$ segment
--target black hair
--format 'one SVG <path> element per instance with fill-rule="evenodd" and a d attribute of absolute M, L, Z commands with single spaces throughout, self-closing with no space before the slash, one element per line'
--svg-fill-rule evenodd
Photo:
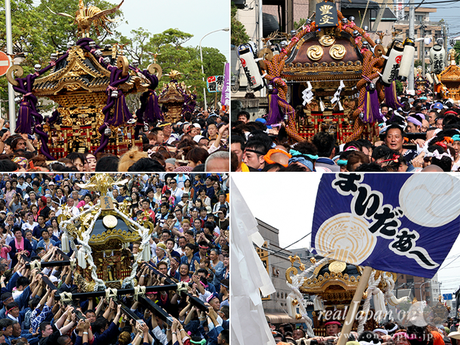
<path fill-rule="evenodd" d="M 431 159 L 431 164 L 434 165 L 439 166 L 444 172 L 448 172 L 451 171 L 452 167 L 452 159 L 446 156 L 441 157 L 441 159 L 437 158 L 433 156 Z M 442 155 L 445 151 L 441 146 L 437 145 L 431 145 L 427 148 L 429 152 L 434 152 L 436 149 Z"/>
<path fill-rule="evenodd" d="M 58 337 L 56 341 L 58 345 L 65 345 L 67 341 L 70 337 L 67 335 L 62 335 Z"/>
<path fill-rule="evenodd" d="M 4 319 L 0 319 L 0 329 L 3 329 L 13 325 L 14 324 L 13 320 L 12 320 L 8 318 L 2 318 Z"/>
<path fill-rule="evenodd" d="M 389 130 L 393 129 L 397 129 L 401 132 L 401 136 L 404 136 L 404 132 L 402 128 L 399 125 L 395 124 L 390 124 L 392 125 L 388 126 L 384 134 L 384 140 L 385 140 L 389 132 Z"/>
<path fill-rule="evenodd" d="M 244 147 L 245 142 L 244 138 L 238 135 L 232 135 L 231 138 L 231 142 L 232 144 L 236 143 L 240 143 L 241 147 L 242 150 Z"/>
<path fill-rule="evenodd" d="M 114 172 L 118 171 L 118 167 L 119 159 L 118 157 L 114 155 L 109 155 L 111 156 L 105 156 L 99 159 L 97 162 L 95 170 L 97 172 Z"/>
<path fill-rule="evenodd" d="M 245 116 L 248 121 L 249 121 L 250 117 L 250 114 L 246 111 L 242 110 L 244 111 L 240 111 L 238 114 L 237 118 L 242 115 Z"/>
<path fill-rule="evenodd" d="M 95 322 L 91 324 L 92 329 L 96 330 L 95 331 L 95 333 L 101 333 L 101 330 L 104 331 L 108 323 L 107 319 L 106 319 L 103 317 L 98 317 L 95 321 Z"/>
<path fill-rule="evenodd" d="M 221 337 L 225 343 L 229 343 L 229 330 L 227 330 L 223 329 L 220 334 L 221 336 Z M 222 306 L 221 311 L 223 308 Z"/>
<path fill-rule="evenodd" d="M 184 246 L 187 247 L 193 251 L 193 253 L 196 249 L 196 246 L 194 244 L 188 243 Z"/>
<path fill-rule="evenodd" d="M 0 162 L 0 171 L 8 172 L 9 171 L 15 171 L 18 169 L 18 165 L 12 161 L 8 159 L 1 159 Z"/>
<path fill-rule="evenodd" d="M 157 161 L 153 159 L 149 158 L 141 158 L 127 169 L 130 172 L 143 172 L 147 171 L 152 172 L 165 172 L 165 168 Z"/>
<path fill-rule="evenodd" d="M 446 115 L 443 120 L 443 129 L 452 129 L 454 128 L 459 129 L 460 127 L 460 120 L 457 116 L 449 114 L 450 115 Z"/>
<path fill-rule="evenodd" d="M 312 143 L 315 145 L 318 150 L 318 155 L 321 157 L 328 157 L 332 154 L 333 148 L 334 150 L 336 140 L 335 139 L 332 135 L 326 132 L 320 132 L 316 134 L 315 134 L 312 139 Z"/>
<path fill-rule="evenodd" d="M 16 287 L 22 286 L 24 287 L 30 284 L 30 282 L 29 278 L 22 276 L 18 278 L 16 282 Z"/>
<path fill-rule="evenodd" d="M 407 329 L 406 333 L 409 335 L 409 341 L 411 345 L 431 345 L 433 342 L 433 336 L 429 330 L 425 327 L 421 327 L 413 325 L 410 325 Z"/>
<path fill-rule="evenodd" d="M 392 150 L 388 147 L 384 145 L 380 145 L 374 149 L 372 153 L 372 158 L 375 160 L 379 160 L 377 159 L 383 158 L 389 155 L 389 154 L 394 151 Z"/>
<path fill-rule="evenodd" d="M 285 172 L 289 171 L 300 172 L 307 172 L 307 167 L 303 165 L 299 164 L 291 164 L 287 167 L 283 167 L 279 169 L 280 172 L 285 171 Z"/>
<path fill-rule="evenodd" d="M 309 154 L 314 155 L 318 154 L 318 150 L 316 146 L 312 143 L 307 141 L 303 141 L 296 144 L 294 147 L 295 150 L 298 151 L 303 154 Z"/>
<path fill-rule="evenodd" d="M 384 171 L 381 166 L 376 163 L 371 163 L 367 164 L 362 164 L 354 171 L 357 172 L 375 172 Z"/>
<path fill-rule="evenodd" d="M 46 326 L 51 325 L 51 323 L 47 321 L 42 321 L 44 322 L 41 322 L 39 328 L 41 333 L 42 332 L 46 330 Z M 1 319 L 0 321 L 1 323 Z"/>

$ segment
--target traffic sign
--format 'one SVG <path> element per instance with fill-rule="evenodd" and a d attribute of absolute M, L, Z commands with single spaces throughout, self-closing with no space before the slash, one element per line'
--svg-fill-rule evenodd
<path fill-rule="evenodd" d="M 5 75 L 7 71 L 12 64 L 11 62 L 11 58 L 5 53 L 1 51 L 0 52 L 0 76 L 1 76 Z"/>
<path fill-rule="evenodd" d="M 452 293 L 447 293 L 449 294 L 443 294 L 443 298 L 446 302 L 448 300 L 452 300 L 453 298 Z"/>

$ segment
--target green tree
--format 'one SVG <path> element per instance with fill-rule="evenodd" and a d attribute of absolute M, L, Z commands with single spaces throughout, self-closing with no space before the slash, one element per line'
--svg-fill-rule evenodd
<path fill-rule="evenodd" d="M 294 22 L 294 29 L 297 30 L 303 25 L 306 23 L 306 19 L 302 18 L 297 22 Z"/>
<path fill-rule="evenodd" d="M 41 2 L 36 8 L 33 4 L 33 0 L 11 0 L 12 29 L 14 53 L 26 53 L 26 60 L 22 63 L 32 65 L 36 63 L 45 64 L 49 62 L 49 56 L 53 51 L 66 51 L 68 42 L 76 42 L 78 39 L 77 25 L 73 24 L 74 20 L 70 18 L 54 14 L 49 10 L 59 13 L 65 13 L 74 16 L 78 9 L 78 1 L 74 0 L 41 0 Z M 95 6 L 102 10 L 108 9 L 115 6 L 107 1 L 99 0 L 92 0 L 85 3 L 86 6 Z M 89 35 L 100 45 L 107 38 L 108 34 L 105 30 L 101 29 L 101 36 L 97 37 L 96 32 L 93 27 Z M 0 27 L 0 45 L 2 49 L 6 49 L 6 39 L 5 26 Z M 0 21 L 5 22 L 4 0 L 0 0 Z M 109 22 L 107 25 L 111 30 L 118 24 Z M 120 16 L 122 14 L 119 10 L 117 14 L 108 15 L 112 18 Z"/>
<path fill-rule="evenodd" d="M 150 52 L 146 50 L 147 45 L 152 37 L 152 33 L 140 27 L 137 29 L 131 30 L 129 37 L 124 36 L 117 32 L 115 36 L 107 40 L 107 42 L 112 44 L 118 42 L 123 48 L 124 53 L 131 62 L 136 62 L 139 64 L 139 68 L 144 69 L 151 63 L 151 55 L 155 52 Z"/>
<path fill-rule="evenodd" d="M 458 65 L 460 62 L 460 41 L 456 41 L 455 46 L 454 44 L 453 49 L 455 49 L 456 53 L 457 53 L 456 58 L 456 64 Z"/>
<path fill-rule="evenodd" d="M 398 80 L 395 81 L 396 91 L 398 95 L 401 95 L 403 92 L 404 88 L 402 82 Z"/>
<path fill-rule="evenodd" d="M 26 58 L 21 64 L 24 70 L 25 75 L 33 72 L 33 66 L 38 63 L 45 67 L 49 62 L 50 54 L 57 51 L 63 51 L 67 50 L 67 43 L 71 41 L 75 43 L 78 39 L 76 26 L 73 19 L 54 14 L 50 10 L 57 13 L 63 12 L 68 14 L 74 16 L 78 9 L 78 0 L 42 0 L 38 6 L 34 6 L 33 0 L 11 0 L 12 33 L 13 49 L 13 54 L 20 54 Z M 85 6 L 95 6 L 103 10 L 114 7 L 114 5 L 104 0 L 90 0 L 85 2 Z M 109 34 L 102 29 L 101 36 L 98 38 L 93 28 L 90 34 L 97 44 L 102 44 Z M 0 49 L 6 52 L 6 33 L 5 26 L 0 26 Z M 0 78 L 0 98 L 6 99 L 7 82 L 6 78 Z M 5 4 L 4 0 L 0 0 L 0 22 L 5 23 Z M 118 13 L 107 16 L 113 18 L 118 17 L 123 14 L 119 10 Z M 107 25 L 111 30 L 118 24 L 109 22 Z"/>
<path fill-rule="evenodd" d="M 235 46 L 238 46 L 242 44 L 247 43 L 250 39 L 243 24 L 236 18 L 237 11 L 237 7 L 232 2 L 231 11 L 231 44 Z"/>
<path fill-rule="evenodd" d="M 180 81 L 185 81 L 186 85 L 189 86 L 192 92 L 196 92 L 198 102 L 203 101 L 202 89 L 205 85 L 201 71 L 201 64 L 199 47 L 183 46 L 194 36 L 176 29 L 169 29 L 157 34 L 152 34 L 147 32 L 142 28 L 131 31 L 130 38 L 120 35 L 114 40 L 127 45 L 123 48 L 131 62 L 137 61 L 140 68 L 145 68 L 154 61 L 154 57 L 163 70 L 163 74 L 167 74 L 172 70 L 178 70 L 181 74 Z M 205 76 L 216 75 L 222 75 L 226 58 L 215 48 L 202 47 L 204 72 Z M 167 76 L 163 76 L 159 84 L 158 91 L 170 80 Z"/>

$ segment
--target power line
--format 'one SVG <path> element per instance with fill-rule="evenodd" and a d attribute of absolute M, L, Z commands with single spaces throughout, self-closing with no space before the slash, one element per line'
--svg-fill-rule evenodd
<path fill-rule="evenodd" d="M 456 2 L 460 2 L 460 0 L 446 0 L 440 1 L 426 2 L 426 3 L 422 0 L 422 2 L 418 4 L 418 7 L 422 4 L 424 3 L 425 5 L 430 4 L 444 4 Z M 409 3 L 408 3 L 404 5 L 404 7 L 408 7 L 409 5 Z"/>
<path fill-rule="evenodd" d="M 446 265 L 445 266 L 440 268 L 438 271 L 438 272 L 443 269 L 444 269 L 459 258 L 460 258 L 460 255 L 456 255 L 458 256 Z"/>
<path fill-rule="evenodd" d="M 298 240 L 294 242 L 283 248 L 282 248 L 272 254 L 276 254 L 284 250 L 285 250 L 295 244 L 299 242 L 311 234 L 311 232 L 309 232 L 309 233 L 302 237 Z"/>

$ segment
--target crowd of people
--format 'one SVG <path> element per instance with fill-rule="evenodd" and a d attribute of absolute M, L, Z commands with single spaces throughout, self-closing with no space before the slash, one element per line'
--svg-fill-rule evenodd
<path fill-rule="evenodd" d="M 60 344 L 174 344 L 229 344 L 229 188 L 227 174 L 195 174 L 171 173 L 149 174 L 112 174 L 113 179 L 119 181 L 126 179 L 126 184 L 114 186 L 107 194 L 115 204 L 128 203 L 130 216 L 133 221 L 147 218 L 155 226 L 150 238 L 151 260 L 140 264 L 136 273 L 137 284 L 148 286 L 162 285 L 166 279 L 186 283 L 188 292 L 203 302 L 208 308 L 207 313 L 199 308 L 188 298 L 183 298 L 174 290 L 147 292 L 145 296 L 167 312 L 172 319 L 169 324 L 135 299 L 133 295 L 118 296 L 138 317 L 134 321 L 111 298 L 97 297 L 66 302 L 61 298 L 65 292 L 74 293 L 78 291 L 75 273 L 70 266 L 38 267 L 29 263 L 64 260 L 60 250 L 64 241 L 60 215 L 65 211 L 75 216 L 99 202 L 101 194 L 80 187 L 92 177 L 90 173 L 32 174 L 2 174 L 0 180 L 0 271 L 1 275 L 0 344 Z M 128 249 L 133 253 L 138 252 L 140 243 L 134 242 Z M 54 284 L 56 290 L 47 286 L 45 276 Z M 155 267 L 157 271 L 149 270 L 149 266 Z"/>
<path fill-rule="evenodd" d="M 19 172 L 53 171 L 58 172 L 124 172 L 128 171 L 143 172 L 229 172 L 229 123 L 228 114 L 222 110 L 218 112 L 208 112 L 206 109 L 192 113 L 186 112 L 177 123 L 164 122 L 146 123 L 144 127 L 140 126 L 135 136 L 142 144 L 136 145 L 119 157 L 113 154 L 103 151 L 96 154 L 92 152 L 71 152 L 65 157 L 54 161 L 41 154 L 37 135 L 19 134 L 10 135 L 9 124 L 0 119 L 0 171 Z M 58 143 L 49 143 L 53 145 Z"/>
<path fill-rule="evenodd" d="M 339 145 L 334 134 L 324 131 L 318 132 L 309 140 L 291 144 L 283 126 L 280 130 L 267 126 L 264 116 L 249 122 L 250 114 L 242 110 L 238 116 L 238 121 L 232 123 L 231 136 L 231 170 L 247 172 L 254 171 L 317 171 L 321 172 L 372 171 L 404 172 L 421 171 L 458 171 L 460 166 L 460 107 L 452 100 L 436 100 L 430 95 L 421 94 L 416 96 L 400 96 L 400 107 L 393 109 L 383 103 L 379 105 L 382 118 L 378 123 L 379 137 L 375 140 L 359 139 Z M 302 111 L 299 116 L 304 116 Z"/>
<path fill-rule="evenodd" d="M 416 325 L 409 323 L 404 326 L 400 325 L 398 322 L 390 321 L 383 323 L 377 328 L 370 330 L 365 330 L 359 334 L 354 331 L 350 332 L 347 339 L 346 345 L 363 345 L 368 344 L 381 345 L 385 344 L 390 345 L 456 345 L 460 339 L 460 334 L 458 331 L 458 320 L 449 317 L 441 324 L 437 325 L 430 323 L 424 325 L 420 324 Z M 295 325 L 287 323 L 277 326 L 273 325 L 269 322 L 275 342 L 279 344 L 308 345 L 329 345 L 336 344 L 341 331 L 342 325 L 340 322 L 331 320 L 325 323 L 324 327 L 326 335 L 322 336 L 309 337 L 305 329 L 301 326 L 296 328 Z"/>

